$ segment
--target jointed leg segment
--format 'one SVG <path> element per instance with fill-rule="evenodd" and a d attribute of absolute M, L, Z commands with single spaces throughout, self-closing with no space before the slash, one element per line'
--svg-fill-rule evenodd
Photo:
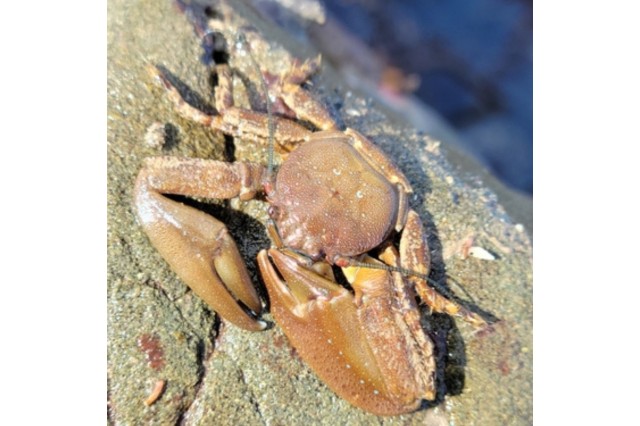
<path fill-rule="evenodd" d="M 184 118 L 201 124 L 234 137 L 265 141 L 269 138 L 268 127 L 269 118 L 266 113 L 257 112 L 236 107 L 233 105 L 231 74 L 229 69 L 226 65 L 222 65 L 217 68 L 218 72 L 218 86 L 215 96 L 215 101 L 218 115 L 209 115 L 187 103 L 177 89 L 158 67 L 150 67 L 149 71 L 156 80 L 160 82 L 165 89 L 177 112 Z M 296 122 L 277 116 L 272 118 L 274 122 L 274 136 L 277 149 L 286 152 L 290 151 L 298 144 L 305 141 L 310 136 L 311 131 Z"/>
<path fill-rule="evenodd" d="M 430 257 L 424 234 L 422 222 L 416 212 L 411 210 L 408 215 L 401 239 L 400 244 L 400 261 L 403 268 L 420 273 L 424 276 L 428 276 L 429 272 Z M 442 313 L 457 316 L 476 327 L 481 328 L 487 326 L 487 322 L 479 316 L 457 303 L 446 298 L 428 284 L 425 280 L 412 275 L 405 277 L 415 288 L 420 298 L 433 312 Z"/>

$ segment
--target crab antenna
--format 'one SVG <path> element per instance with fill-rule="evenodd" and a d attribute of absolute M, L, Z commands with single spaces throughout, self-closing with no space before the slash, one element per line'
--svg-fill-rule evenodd
<path fill-rule="evenodd" d="M 441 292 L 448 293 L 448 291 L 444 288 L 440 282 L 430 279 L 427 275 L 401 267 L 396 267 L 388 265 L 382 264 L 367 263 L 349 259 L 347 265 L 365 268 L 385 270 L 392 272 L 398 272 L 406 276 L 414 276 L 425 281 L 430 284 Z M 452 282 L 474 303 L 475 303 L 473 298 L 456 278 L 449 274 L 444 275 Z"/>
<path fill-rule="evenodd" d="M 365 268 L 374 269 L 385 270 L 391 272 L 398 272 L 403 275 L 408 276 L 414 276 L 425 281 L 438 289 L 442 290 L 442 284 L 434 280 L 430 279 L 427 275 L 401 267 L 397 267 L 384 264 L 370 263 L 362 262 L 350 259 L 349 258 L 348 265 L 353 266 Z"/>
<path fill-rule="evenodd" d="M 459 281 L 458 279 L 449 274 L 445 274 L 445 276 L 459 288 L 466 296 L 471 302 L 476 303 L 474 299 L 471 295 Z"/>
<path fill-rule="evenodd" d="M 274 160 L 274 134 L 275 130 L 274 126 L 274 122 L 272 114 L 272 107 L 267 85 L 266 81 L 255 58 L 251 52 L 251 48 L 243 32 L 237 35 L 237 41 L 238 47 L 244 46 L 249 57 L 259 76 L 260 83 L 266 99 L 266 105 L 268 120 L 268 154 L 267 177 L 267 181 L 271 181 L 273 176 Z"/>

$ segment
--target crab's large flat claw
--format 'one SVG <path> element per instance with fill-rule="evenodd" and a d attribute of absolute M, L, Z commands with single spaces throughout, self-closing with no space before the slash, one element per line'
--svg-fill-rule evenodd
<path fill-rule="evenodd" d="M 135 196 L 135 205 L 140 223 L 153 245 L 176 273 L 193 291 L 225 319 L 242 328 L 254 331 L 263 330 L 266 326 L 265 322 L 258 320 L 239 304 L 239 301 L 258 315 L 262 309 L 261 302 L 245 268 L 244 262 L 226 228 L 220 221 L 198 210 L 167 198 L 152 187 L 153 183 L 157 181 L 152 173 L 154 166 L 167 166 L 159 160 L 141 171 L 136 183 Z"/>
<path fill-rule="evenodd" d="M 386 381 L 366 334 L 362 328 L 353 296 L 348 291 L 304 266 L 292 255 L 277 249 L 259 252 L 258 261 L 270 298 L 272 314 L 302 358 L 334 392 L 354 405 L 379 415 L 394 415 L 415 410 L 420 403 L 419 399 L 407 402 L 388 392 Z M 275 270 L 271 261 L 275 264 L 279 273 Z"/>

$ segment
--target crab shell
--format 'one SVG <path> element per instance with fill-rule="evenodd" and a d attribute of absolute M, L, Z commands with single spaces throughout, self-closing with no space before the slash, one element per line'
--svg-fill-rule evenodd
<path fill-rule="evenodd" d="M 399 213 L 406 211 L 406 198 L 400 196 L 401 189 L 392 184 L 361 157 L 344 134 L 335 132 L 313 134 L 313 138 L 292 152 L 277 174 L 274 194 L 268 198 L 273 207 L 269 210 L 276 225 L 284 246 L 297 250 L 315 260 L 324 257 L 332 264 L 337 258 L 358 256 L 380 245 L 395 228 Z M 404 205 L 400 206 L 401 199 Z"/>

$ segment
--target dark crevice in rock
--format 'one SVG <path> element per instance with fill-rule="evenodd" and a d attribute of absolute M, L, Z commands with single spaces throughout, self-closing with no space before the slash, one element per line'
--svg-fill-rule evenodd
<path fill-rule="evenodd" d="M 241 381 L 248 391 L 248 397 L 250 402 L 254 408 L 258 416 L 264 425 L 267 425 L 267 422 L 262 413 L 259 403 L 254 394 L 251 390 L 246 380 L 242 369 L 238 367 L 238 369 Z"/>

